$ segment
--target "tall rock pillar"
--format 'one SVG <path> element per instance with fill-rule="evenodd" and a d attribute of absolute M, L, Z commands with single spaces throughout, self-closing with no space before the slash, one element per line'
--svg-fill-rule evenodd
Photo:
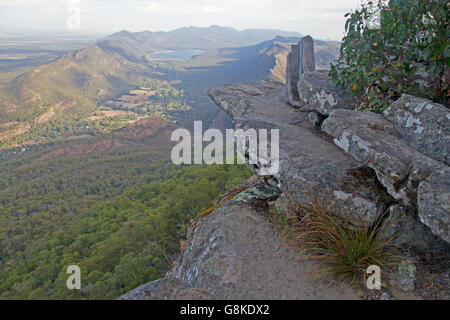
<path fill-rule="evenodd" d="M 299 92 L 298 85 L 304 73 L 312 71 L 315 71 L 314 42 L 311 36 L 305 36 L 297 45 L 293 45 L 290 53 L 287 58 L 287 68 L 286 72 L 287 84 L 287 92 L 288 100 L 291 105 L 299 107 L 303 105 L 299 97 Z"/>

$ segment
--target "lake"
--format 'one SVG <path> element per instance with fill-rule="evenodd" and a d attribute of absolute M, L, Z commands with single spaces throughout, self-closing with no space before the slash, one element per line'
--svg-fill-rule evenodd
<path fill-rule="evenodd" d="M 175 51 L 163 51 L 151 53 L 149 56 L 150 59 L 155 60 L 188 60 L 195 56 L 200 54 L 204 52 L 203 50 L 177 50 Z"/>

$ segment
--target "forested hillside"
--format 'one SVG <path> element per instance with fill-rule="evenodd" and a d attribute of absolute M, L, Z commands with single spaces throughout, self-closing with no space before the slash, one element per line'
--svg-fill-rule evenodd
<path fill-rule="evenodd" d="M 149 119 L 107 136 L 80 142 L 76 141 L 43 151 L 31 151 L 0 164 L 0 298 L 13 299 L 88 299 L 108 299 L 115 298 L 143 283 L 162 277 L 180 249 L 180 244 L 189 221 L 219 195 L 249 177 L 247 169 L 241 166 L 194 167 L 173 165 L 170 159 L 170 133 L 175 127 L 165 120 Z M 69 265 L 81 266 L 83 287 L 81 291 L 69 291 L 66 286 L 67 275 L 66 270 Z"/>

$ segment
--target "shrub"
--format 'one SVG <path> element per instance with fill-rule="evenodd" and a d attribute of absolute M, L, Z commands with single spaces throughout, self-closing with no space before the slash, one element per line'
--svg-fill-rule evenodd
<path fill-rule="evenodd" d="M 306 257 L 317 262 L 319 266 L 317 273 L 321 274 L 325 273 L 330 274 L 340 280 L 345 281 L 356 287 L 362 287 L 366 282 L 366 272 L 369 266 L 376 265 L 386 272 L 386 267 L 394 266 L 398 258 L 394 254 L 390 245 L 394 237 L 388 237 L 385 228 L 381 227 L 382 217 L 372 225 L 361 222 L 359 227 L 355 227 L 333 215 L 330 211 L 322 207 L 316 200 L 312 205 L 306 205 L 297 204 L 294 219 L 290 219 L 290 226 L 285 229 L 289 243 L 301 250 Z"/>
<path fill-rule="evenodd" d="M 430 99 L 448 106 L 449 91 L 450 47 L 448 40 L 450 36 L 449 18 L 450 4 L 448 0 L 380 0 L 369 3 L 353 13 L 345 15 L 348 19 L 345 26 L 346 33 L 341 47 L 340 58 L 331 68 L 330 75 L 336 84 L 344 87 L 355 94 L 361 97 L 360 110 L 382 112 L 389 104 L 403 93 L 407 93 Z M 381 29 L 370 28 L 370 22 L 373 17 L 373 10 L 370 5 L 377 6 L 381 15 Z M 429 80 L 423 83 L 418 75 L 424 71 L 429 72 Z M 432 85 L 427 85 L 431 81 Z"/>

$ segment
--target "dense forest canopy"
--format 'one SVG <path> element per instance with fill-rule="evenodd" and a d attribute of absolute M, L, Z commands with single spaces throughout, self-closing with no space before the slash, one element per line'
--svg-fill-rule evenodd
<path fill-rule="evenodd" d="M 0 298 L 9 299 L 111 299 L 116 298 L 142 284 L 162 277 L 180 250 L 180 242 L 184 237 L 190 220 L 207 207 L 212 200 L 250 176 L 249 170 L 241 166 L 202 166 L 180 167 L 171 164 L 165 153 L 150 149 L 122 150 L 101 155 L 102 162 L 98 162 L 98 155 L 87 155 L 82 157 L 57 159 L 41 163 L 19 166 L 16 170 L 3 164 L 0 176 Z M 70 265 L 79 265 L 82 273 L 82 287 L 80 291 L 67 289 L 66 282 L 69 275 L 65 272 Z"/>
<path fill-rule="evenodd" d="M 191 219 L 207 208 L 211 201 L 249 177 L 251 173 L 243 166 L 176 166 L 170 159 L 171 149 L 174 144 L 170 142 L 171 132 L 178 127 L 171 122 L 155 116 L 100 137 L 36 146 L 24 152 L 9 155 L 0 161 L 0 298 L 11 299 L 109 299 L 116 298 L 142 284 L 162 277 L 179 253 L 180 245 Z M 67 269 L 71 264 L 81 267 L 82 289 L 73 291 L 66 288 Z"/>

